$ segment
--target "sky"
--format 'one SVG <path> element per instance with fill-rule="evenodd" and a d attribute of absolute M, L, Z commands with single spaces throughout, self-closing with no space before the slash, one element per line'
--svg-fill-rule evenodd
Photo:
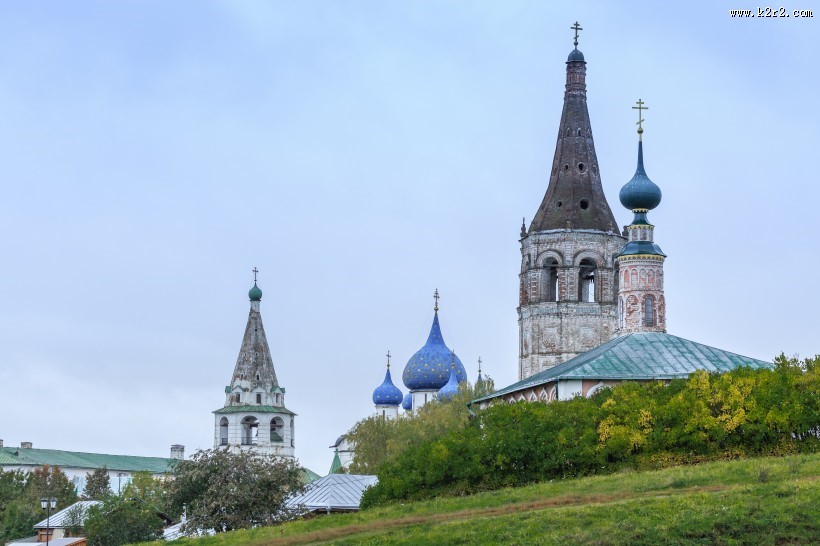
<path fill-rule="evenodd" d="M 0 222 L 3 258 L 0 285 L 0 434 L 7 446 L 30 440 L 38 448 L 168 457 L 170 444 L 184 444 L 187 454 L 213 445 L 213 410 L 222 407 L 246 323 L 253 268 L 258 266 L 265 328 L 288 408 L 296 412 L 296 453 L 302 464 L 324 475 L 331 465 L 334 439 L 373 411 L 371 395 L 384 376 L 385 354 L 390 349 L 396 386 L 405 362 L 424 344 L 433 315 L 433 291 L 439 289 L 443 336 L 474 377 L 478 356 L 498 387 L 517 381 L 519 234 L 522 217 L 530 222 L 546 190 L 562 106 L 566 63 L 576 19 L 583 27 L 579 47 L 586 57 L 589 110 L 605 193 L 619 223 L 632 220 L 616 199 L 636 164 L 635 100 L 646 101 L 644 144 L 647 173 L 663 189 L 663 202 L 649 215 L 664 253 L 668 328 L 671 334 L 756 358 L 820 353 L 817 330 L 818 206 L 820 195 L 816 166 L 820 132 L 818 52 L 820 7 L 811 1 L 785 7 L 817 11 L 815 18 L 731 18 L 728 9 L 757 9 L 741 0 L 675 3 L 496 1 L 90 1 L 0 2 Z"/>

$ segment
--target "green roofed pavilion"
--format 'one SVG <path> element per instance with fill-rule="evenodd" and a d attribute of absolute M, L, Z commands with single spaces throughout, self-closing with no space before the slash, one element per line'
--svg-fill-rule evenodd
<path fill-rule="evenodd" d="M 483 407 L 493 400 L 546 400 L 565 399 L 580 395 L 590 395 L 592 386 L 609 386 L 621 381 L 669 380 L 688 377 L 692 373 L 699 370 L 720 373 L 744 366 L 752 368 L 774 368 L 773 363 L 747 357 L 661 332 L 639 332 L 620 336 L 563 363 L 538 373 L 472 402 Z M 562 395 L 562 384 L 566 394 Z"/>

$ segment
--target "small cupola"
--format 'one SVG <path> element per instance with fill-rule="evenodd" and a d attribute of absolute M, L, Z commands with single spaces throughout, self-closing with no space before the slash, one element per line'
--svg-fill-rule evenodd
<path fill-rule="evenodd" d="M 372 397 L 373 403 L 378 406 L 382 405 L 397 406 L 402 405 L 403 397 L 402 392 L 393 384 L 390 371 L 390 353 L 388 350 L 387 357 L 387 368 L 384 380 L 374 391 Z"/>

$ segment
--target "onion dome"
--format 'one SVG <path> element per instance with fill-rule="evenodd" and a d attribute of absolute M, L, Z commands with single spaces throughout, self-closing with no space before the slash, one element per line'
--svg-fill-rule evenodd
<path fill-rule="evenodd" d="M 412 409 L 412 394 L 408 392 L 404 397 L 404 398 L 402 402 L 402 408 L 407 411 L 411 411 Z"/>
<path fill-rule="evenodd" d="M 429 336 L 424 346 L 415 353 L 408 361 L 403 372 L 403 382 L 411 391 L 422 390 L 439 390 L 447 383 L 450 372 L 451 363 L 455 364 L 456 379 L 459 383 L 467 379 L 466 370 L 457 356 L 445 345 L 440 329 L 438 315 L 438 304 L 434 309 L 435 313 Z"/>
<path fill-rule="evenodd" d="M 639 142 L 638 155 L 638 163 L 636 172 L 630 181 L 621 188 L 619 195 L 620 201 L 625 208 L 633 211 L 637 209 L 650 210 L 658 206 L 661 201 L 662 194 L 660 188 L 653 182 L 649 178 L 644 171 L 643 158 L 642 142 Z"/>
<path fill-rule="evenodd" d="M 572 50 L 568 57 L 567 62 L 577 62 L 575 61 L 585 62 L 584 56 L 582 52 L 576 48 L 576 49 Z"/>
<path fill-rule="evenodd" d="M 384 405 L 397 406 L 401 404 L 403 399 L 402 392 L 393 384 L 388 363 L 386 374 L 383 383 L 374 390 L 372 397 L 374 404 L 379 405 Z"/>
<path fill-rule="evenodd" d="M 250 290 L 248 294 L 250 301 L 261 301 L 262 297 L 262 291 L 257 285 L 255 280 L 254 285 Z"/>
<path fill-rule="evenodd" d="M 459 383 L 456 378 L 455 365 L 452 363 L 448 382 L 438 391 L 438 396 L 439 400 L 450 400 L 457 394 L 458 390 Z"/>

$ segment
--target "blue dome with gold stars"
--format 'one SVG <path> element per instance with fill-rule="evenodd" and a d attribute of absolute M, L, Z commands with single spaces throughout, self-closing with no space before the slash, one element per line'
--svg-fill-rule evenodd
<path fill-rule="evenodd" d="M 438 315 L 436 311 L 428 338 L 424 346 L 415 353 L 408 361 L 403 372 L 403 382 L 411 391 L 420 390 L 439 390 L 448 382 L 451 364 L 454 360 L 456 377 L 459 383 L 467 379 L 465 368 L 458 357 L 445 345 L 440 329 Z"/>
<path fill-rule="evenodd" d="M 397 406 L 401 404 L 403 399 L 402 392 L 393 384 L 389 367 L 388 368 L 383 383 L 374 390 L 372 397 L 374 404 L 379 405 L 386 405 Z"/>
<path fill-rule="evenodd" d="M 402 408 L 407 411 L 411 411 L 412 409 L 412 394 L 408 392 L 404 397 L 404 398 L 402 402 Z"/>
<path fill-rule="evenodd" d="M 450 376 L 448 382 L 439 390 L 438 395 L 439 400 L 450 400 L 456 395 L 458 391 L 459 383 L 457 380 L 454 366 L 451 366 Z"/>

